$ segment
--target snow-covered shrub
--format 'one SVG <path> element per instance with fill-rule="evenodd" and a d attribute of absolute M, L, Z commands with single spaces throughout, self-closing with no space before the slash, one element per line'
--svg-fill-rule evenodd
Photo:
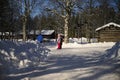
<path fill-rule="evenodd" d="M 88 43 L 87 38 L 83 37 L 79 38 L 69 38 L 69 42 L 72 43 Z"/>
<path fill-rule="evenodd" d="M 37 65 L 40 65 L 40 62 L 45 60 L 47 57 L 50 51 L 50 50 L 45 47 L 44 44 L 45 43 L 40 43 L 36 41 L 21 42 L 13 41 L 0 41 L 0 63 L 5 65 L 8 66 L 10 67 L 8 68 L 13 68 L 13 67 L 17 68 L 21 67 L 25 67 Z"/>

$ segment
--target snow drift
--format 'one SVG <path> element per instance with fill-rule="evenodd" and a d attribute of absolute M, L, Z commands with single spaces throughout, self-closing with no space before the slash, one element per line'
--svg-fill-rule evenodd
<path fill-rule="evenodd" d="M 119 59 L 120 57 L 120 42 L 116 42 L 112 47 L 113 48 L 111 48 L 107 50 L 106 50 L 105 54 L 102 55 L 103 60 L 106 59 Z"/>
<path fill-rule="evenodd" d="M 46 48 L 43 44 L 44 43 L 40 43 L 36 41 L 32 41 L 22 42 L 18 41 L 20 42 L 16 41 L 0 41 L 0 64 L 4 65 L 5 66 L 10 66 L 7 68 L 14 68 L 12 67 L 17 68 L 21 68 L 30 66 L 39 65 L 40 65 L 40 62 L 44 61 L 47 57 L 50 51 L 50 50 Z"/>

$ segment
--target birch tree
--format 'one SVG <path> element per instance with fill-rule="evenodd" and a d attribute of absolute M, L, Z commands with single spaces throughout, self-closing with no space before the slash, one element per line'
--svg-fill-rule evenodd
<path fill-rule="evenodd" d="M 68 43 L 68 35 L 69 31 L 68 33 L 69 29 L 69 22 L 73 11 L 74 11 L 77 0 L 49 0 L 53 3 L 52 4 L 56 5 L 57 9 L 53 8 L 52 9 L 48 8 L 46 9 L 51 12 L 52 12 L 57 15 L 61 17 L 64 21 L 64 38 L 65 36 L 64 42 L 67 43 Z"/>
<path fill-rule="evenodd" d="M 23 31 L 23 41 L 27 40 L 26 39 L 26 24 L 28 19 L 26 18 L 29 17 L 32 12 L 39 3 L 39 6 L 41 2 L 42 4 L 42 0 L 22 0 L 20 1 L 19 1 L 21 5 L 21 9 L 22 7 L 21 12 L 21 13 L 23 16 L 22 20 L 23 22 L 22 21 L 23 25 L 22 27 Z"/>

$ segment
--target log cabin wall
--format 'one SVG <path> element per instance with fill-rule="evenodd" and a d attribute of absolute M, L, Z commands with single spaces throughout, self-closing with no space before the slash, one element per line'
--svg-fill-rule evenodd
<path fill-rule="evenodd" d="M 98 31 L 98 41 L 101 42 L 105 42 L 103 41 L 108 42 L 115 42 L 120 41 L 120 27 L 114 26 L 115 25 L 111 25 L 109 26 L 108 26 Z"/>

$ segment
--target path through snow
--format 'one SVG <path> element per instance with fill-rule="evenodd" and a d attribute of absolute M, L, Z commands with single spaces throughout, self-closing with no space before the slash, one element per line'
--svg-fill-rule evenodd
<path fill-rule="evenodd" d="M 47 48 L 51 49 L 51 55 L 49 57 L 47 62 L 43 64 L 44 65 L 40 68 L 44 68 L 42 70 L 40 69 L 34 70 L 34 72 L 27 76 L 31 78 L 30 80 L 120 80 L 119 75 L 120 77 L 120 64 L 119 57 L 117 58 L 111 58 L 106 56 L 107 53 L 112 51 L 114 43 L 96 43 L 94 44 L 85 44 L 81 45 L 79 44 L 77 45 L 69 44 L 66 46 L 67 45 L 63 45 L 63 49 L 57 51 L 55 46 L 50 47 L 50 46 Z M 118 47 L 118 52 L 116 53 L 120 53 L 119 49 L 120 47 L 120 43 L 119 46 L 116 48 L 113 49 L 117 49 Z M 115 55 L 113 54 L 110 56 Z M 111 52 L 113 53 L 115 52 Z"/>

